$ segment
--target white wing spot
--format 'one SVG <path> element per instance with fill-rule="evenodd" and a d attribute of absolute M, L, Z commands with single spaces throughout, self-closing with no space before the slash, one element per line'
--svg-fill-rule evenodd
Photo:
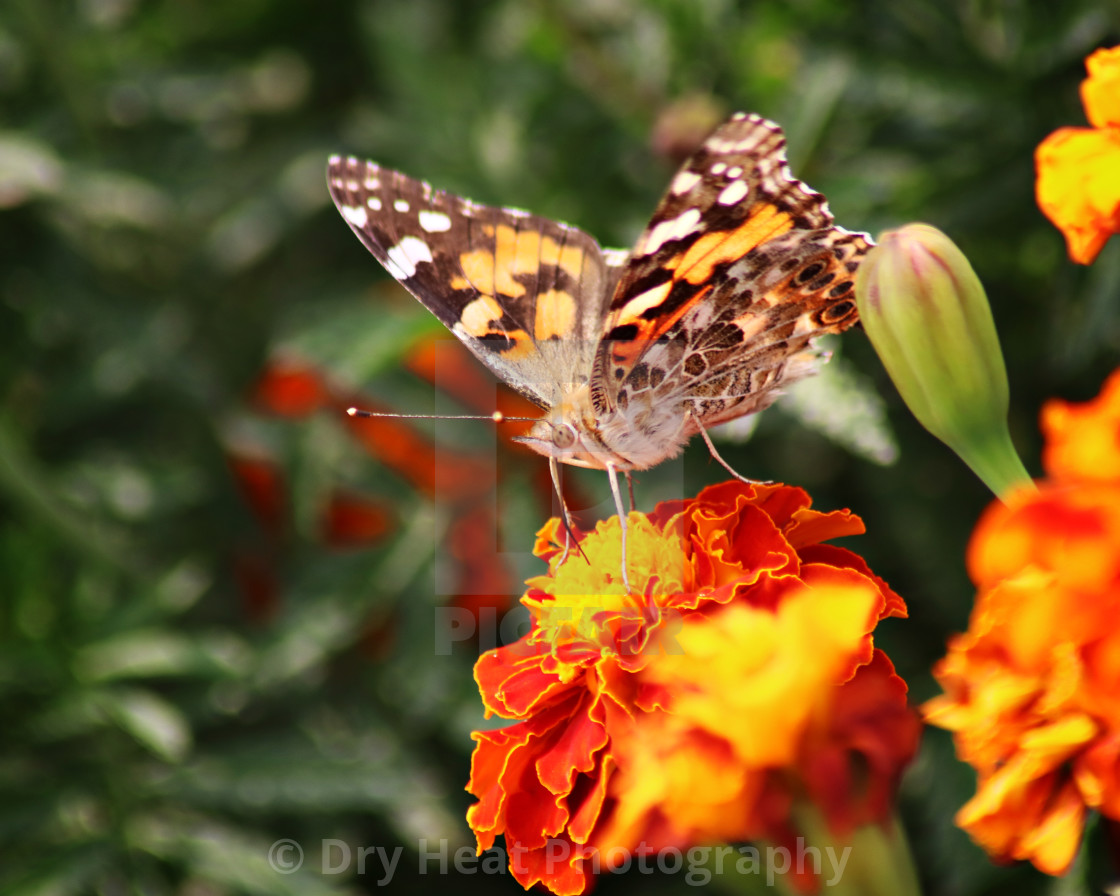
<path fill-rule="evenodd" d="M 692 232 L 701 220 L 701 212 L 695 208 L 690 208 L 674 219 L 660 222 L 649 233 L 644 241 L 640 254 L 645 255 L 651 254 L 656 251 L 667 242 L 681 238 Z"/>
<path fill-rule="evenodd" d="M 744 198 L 748 192 L 748 186 L 746 182 L 742 180 L 734 180 L 718 195 L 717 202 L 722 205 L 734 205 Z"/>
<path fill-rule="evenodd" d="M 451 221 L 448 215 L 442 212 L 424 210 L 419 213 L 419 221 L 421 228 L 430 233 L 439 232 L 445 232 L 449 230 L 451 226 Z"/>
<path fill-rule="evenodd" d="M 727 169 L 727 165 L 722 162 L 717 162 L 711 166 L 710 170 L 712 174 L 717 176 L 721 174 Z"/>
<path fill-rule="evenodd" d="M 359 206 L 351 206 L 345 205 L 339 207 L 344 218 L 355 227 L 362 228 L 366 226 L 368 219 L 366 209 Z"/>
<path fill-rule="evenodd" d="M 727 176 L 732 179 L 738 178 L 742 175 L 743 171 L 742 167 L 736 166 L 727 170 Z"/>
<path fill-rule="evenodd" d="M 621 267 L 629 260 L 630 256 L 629 250 L 617 249 L 602 249 L 603 257 L 605 262 L 608 267 Z"/>
<path fill-rule="evenodd" d="M 675 195 L 680 195 L 689 191 L 701 178 L 701 174 L 691 171 L 685 170 L 678 173 L 674 178 L 670 187 L 670 191 Z"/>
<path fill-rule="evenodd" d="M 395 210 L 401 213 L 407 213 L 410 208 L 409 203 L 403 199 L 396 199 L 393 204 Z"/>
<path fill-rule="evenodd" d="M 379 189 L 380 185 L 379 179 L 371 175 L 367 175 L 363 186 L 368 190 L 375 190 Z"/>
<path fill-rule="evenodd" d="M 358 189 L 358 182 L 353 179 L 349 179 L 346 183 L 346 187 L 348 191 L 352 192 L 356 192 Z"/>
<path fill-rule="evenodd" d="M 661 305 L 668 296 L 673 284 L 669 281 L 644 292 L 627 300 L 626 307 L 627 316 L 636 317 L 643 312 Z"/>
<path fill-rule="evenodd" d="M 367 206 L 374 211 L 380 211 L 382 208 L 382 201 L 377 196 L 371 196 L 367 198 Z"/>
<path fill-rule="evenodd" d="M 420 238 L 413 236 L 405 236 L 399 243 L 388 250 L 387 255 L 389 260 L 399 269 L 402 279 L 408 279 L 415 275 L 417 265 L 424 262 L 432 262 L 433 258 L 429 246 Z"/>

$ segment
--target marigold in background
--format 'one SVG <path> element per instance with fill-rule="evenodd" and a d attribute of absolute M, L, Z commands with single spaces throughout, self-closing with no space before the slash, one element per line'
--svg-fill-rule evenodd
<path fill-rule="evenodd" d="M 906 703 L 906 687 L 871 638 L 880 618 L 905 615 L 905 604 L 855 553 L 822 542 L 863 531 L 862 522 L 848 511 L 817 512 L 805 491 L 787 486 L 748 485 L 736 481 L 708 488 L 695 499 L 660 504 L 651 514 L 629 515 L 628 562 L 633 590 L 628 594 L 619 577 L 621 542 L 617 517 L 579 538 L 582 552 L 563 552 L 564 528 L 554 519 L 539 534 L 535 552 L 550 564 L 549 573 L 531 580 L 522 601 L 533 617 L 527 637 L 481 656 L 475 674 L 488 714 L 519 721 L 506 728 L 477 732 L 469 789 L 479 800 L 467 813 L 481 852 L 504 833 L 512 873 L 525 888 L 541 883 L 557 894 L 582 894 L 611 863 L 674 848 L 756 839 L 789 844 L 803 831 L 794 818 L 808 807 L 824 818 L 835 836 L 891 817 L 895 783 L 916 748 L 920 725 Z M 907 867 L 879 870 L 882 892 L 907 892 L 913 880 Z M 810 866 L 789 883 L 808 893 L 820 885 Z"/>
<path fill-rule="evenodd" d="M 1120 232 L 1120 47 L 1095 51 L 1085 62 L 1089 77 L 1081 84 L 1081 97 L 1091 128 L 1062 128 L 1045 138 L 1036 151 L 1036 195 L 1040 208 L 1065 236 L 1070 257 L 1081 264 L 1090 264 L 1113 233 Z"/>
<path fill-rule="evenodd" d="M 1112 375 L 1097 400 L 1079 405 L 1053 400 L 1042 411 L 1047 477 L 1036 490 L 1017 490 L 988 509 L 975 530 L 968 554 L 969 571 L 979 591 L 967 633 L 950 640 L 949 653 L 934 670 L 945 693 L 924 705 L 927 721 L 953 731 L 959 756 L 978 770 L 977 794 L 958 812 L 957 822 L 998 861 L 1027 860 L 1049 874 L 1062 874 L 1076 856 L 1088 809 L 1120 820 L 1120 371 Z"/>

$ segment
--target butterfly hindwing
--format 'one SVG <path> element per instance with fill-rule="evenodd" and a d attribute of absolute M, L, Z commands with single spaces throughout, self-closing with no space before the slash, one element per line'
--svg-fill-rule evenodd
<path fill-rule="evenodd" d="M 599 409 L 624 405 L 638 393 L 654 389 L 658 400 L 681 403 L 710 425 L 760 409 L 774 399 L 776 387 L 812 371 L 814 357 L 808 346 L 815 335 L 845 330 L 858 320 L 853 298 L 854 272 L 871 241 L 834 226 L 824 198 L 790 175 L 786 164 L 784 135 L 778 126 L 757 116 L 738 114 L 714 132 L 678 172 L 635 248 L 613 297 L 592 376 Z"/>
<path fill-rule="evenodd" d="M 604 304 L 619 276 L 618 255 L 605 255 L 593 238 L 576 228 L 522 211 L 479 205 L 368 161 L 336 156 L 328 164 L 328 185 L 336 206 L 372 255 L 501 379 L 544 408 L 556 404 L 565 385 L 587 377 L 605 314 Z"/>

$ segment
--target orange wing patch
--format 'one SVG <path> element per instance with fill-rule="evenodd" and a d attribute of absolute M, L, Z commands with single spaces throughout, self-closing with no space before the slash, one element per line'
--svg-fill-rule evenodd
<path fill-rule="evenodd" d="M 490 340 L 496 339 L 506 340 L 507 345 L 499 347 L 496 343 L 492 343 L 498 353 L 511 360 L 521 360 L 531 355 L 535 350 L 532 340 L 524 330 L 503 328 L 499 324 L 505 312 L 496 298 L 485 295 L 475 299 L 465 306 L 462 312 L 458 326 L 471 337 L 481 340 L 485 339 Z"/>
<path fill-rule="evenodd" d="M 698 303 L 704 300 L 713 287 L 711 281 L 717 266 L 737 261 L 759 246 L 793 229 L 794 223 L 790 214 L 769 203 L 759 203 L 742 223 L 733 230 L 716 230 L 700 235 L 681 255 L 665 260 L 664 267 L 674 272 L 672 279 L 627 301 L 611 331 L 615 336 L 610 358 L 616 365 L 629 366 L 636 364 L 650 343 L 666 333 Z M 681 302 L 682 281 L 697 288 L 695 292 Z"/>
<path fill-rule="evenodd" d="M 472 289 L 491 297 L 502 296 L 518 299 L 527 293 L 526 286 L 514 278 L 518 276 L 536 275 L 544 264 L 559 267 L 578 283 L 582 274 L 585 261 L 585 252 L 576 245 L 562 245 L 552 238 L 530 229 L 520 231 L 508 225 L 493 227 L 483 227 L 483 233 L 494 238 L 494 250 L 482 248 L 463 253 L 458 257 L 463 276 L 455 275 L 450 279 L 449 286 L 455 290 Z"/>
<path fill-rule="evenodd" d="M 493 261 L 496 274 L 496 286 L 500 294 L 517 297 L 525 294 L 525 287 L 512 278 L 519 275 L 536 275 L 543 265 L 558 266 L 577 281 L 583 271 L 584 252 L 576 246 L 562 246 L 551 238 L 531 229 L 519 231 L 507 225 L 500 225 L 496 228 Z"/>
<path fill-rule="evenodd" d="M 631 366 L 636 364 L 651 342 L 665 333 L 693 307 L 704 299 L 713 288 L 713 284 L 709 283 L 698 288 L 696 292 L 671 313 L 649 320 L 638 316 L 613 328 L 611 332 L 615 337 L 611 349 L 611 359 L 616 365 Z M 619 329 L 627 331 L 624 338 L 618 338 Z"/>
<path fill-rule="evenodd" d="M 772 204 L 760 204 L 741 225 L 732 231 L 713 231 L 700 236 L 681 257 L 668 261 L 666 266 L 677 272 L 674 280 L 682 277 L 690 283 L 698 285 L 710 279 L 717 265 L 738 260 L 755 248 L 793 229 L 793 220 L 789 213 L 782 211 Z"/>
<path fill-rule="evenodd" d="M 576 328 L 577 304 L 572 295 L 565 291 L 555 289 L 541 293 L 537 298 L 534 326 L 534 336 L 539 342 L 552 338 L 565 338 L 571 335 Z"/>
<path fill-rule="evenodd" d="M 451 288 L 458 290 L 473 289 L 491 298 L 495 296 L 496 277 L 499 273 L 496 268 L 494 253 L 484 249 L 478 249 L 460 255 L 459 262 L 465 277 L 453 276 L 450 282 Z M 514 291 L 502 290 L 503 294 L 518 296 L 524 293 L 524 287 L 510 280 Z"/>

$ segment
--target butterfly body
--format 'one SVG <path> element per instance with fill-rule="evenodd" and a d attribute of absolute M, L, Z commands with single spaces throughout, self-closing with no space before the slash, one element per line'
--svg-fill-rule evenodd
<path fill-rule="evenodd" d="M 646 469 L 677 455 L 683 450 L 692 433 L 687 432 L 687 411 L 683 406 L 653 401 L 635 401 L 626 411 L 615 406 L 602 412 L 596 410 L 589 385 L 583 384 L 568 391 L 557 406 L 547 411 L 526 436 L 516 439 L 539 453 L 567 464 L 588 468 L 607 469 L 608 465 L 623 471 Z"/>
<path fill-rule="evenodd" d="M 579 229 L 525 212 L 479 205 L 368 161 L 332 156 L 327 179 L 335 204 L 366 247 L 497 376 L 545 410 L 522 442 L 556 462 L 609 470 L 643 470 L 679 454 L 692 436 L 710 427 L 765 408 L 777 397 L 781 387 L 813 372 L 822 359 L 812 344 L 817 335 L 845 330 L 858 320 L 853 298 L 855 268 L 872 243 L 866 236 L 834 227 L 823 197 L 792 177 L 786 168 L 782 130 L 764 118 L 738 113 L 716 130 L 680 169 L 632 252 L 605 250 Z"/>

